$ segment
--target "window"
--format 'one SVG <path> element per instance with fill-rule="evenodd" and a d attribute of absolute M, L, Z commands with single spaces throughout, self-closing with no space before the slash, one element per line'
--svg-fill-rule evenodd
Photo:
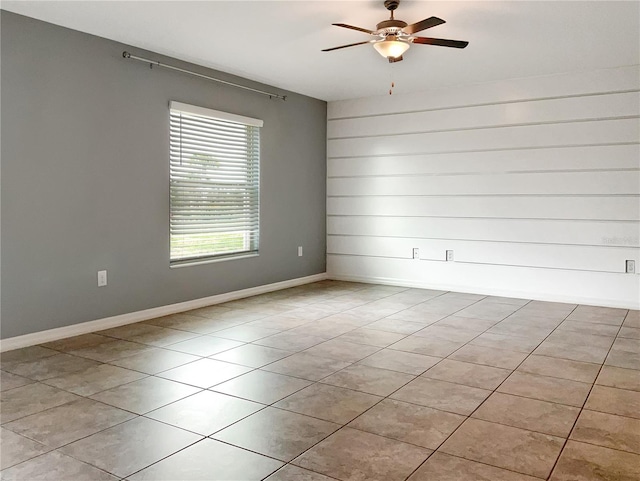
<path fill-rule="evenodd" d="M 257 253 L 259 241 L 259 177 L 260 131 L 263 121 L 175 102 L 170 103 L 170 259 L 171 265 L 215 258 L 220 258 Z"/>

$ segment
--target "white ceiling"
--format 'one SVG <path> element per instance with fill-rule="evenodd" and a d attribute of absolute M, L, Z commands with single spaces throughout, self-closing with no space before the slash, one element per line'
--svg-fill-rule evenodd
<path fill-rule="evenodd" d="M 369 39 L 366 34 L 330 25 L 339 22 L 374 29 L 376 23 L 389 17 L 382 0 L 352 1 L 325 0 L 321 1 L 284 0 L 278 1 L 3 1 L 4 9 L 170 56 L 325 100 L 334 100 L 387 94 L 392 76 L 398 93 L 506 79 L 638 64 L 640 60 L 640 1 L 402 1 L 395 17 L 412 23 L 433 15 L 446 20 L 446 24 L 424 31 L 420 35 L 469 41 L 470 45 L 464 50 L 414 44 L 406 54 L 403 62 L 390 65 L 369 44 L 326 53 L 320 49 Z"/>

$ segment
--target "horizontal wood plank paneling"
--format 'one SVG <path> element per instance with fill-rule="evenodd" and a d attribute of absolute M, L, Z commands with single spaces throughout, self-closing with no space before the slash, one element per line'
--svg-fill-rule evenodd
<path fill-rule="evenodd" d="M 532 267 L 596 271 L 619 273 L 624 266 L 623 259 L 635 257 L 636 249 L 631 247 L 586 246 L 566 245 L 504 243 L 451 240 L 438 240 L 406 238 L 345 236 L 328 236 L 328 254 L 412 259 L 413 249 L 419 248 L 419 259 L 443 261 L 446 259 L 446 250 L 454 250 L 454 262 L 461 262 Z"/>
<path fill-rule="evenodd" d="M 400 237 L 439 239 L 456 239 L 490 241 L 526 242 L 582 245 L 611 245 L 639 247 L 638 222 L 613 222 L 570 220 L 491 219 L 483 218 L 439 218 L 417 217 L 377 217 L 331 216 L 327 222 L 327 233 L 333 235 L 346 235 Z"/>
<path fill-rule="evenodd" d="M 640 69 L 633 66 L 592 72 L 515 80 L 402 95 L 334 102 L 329 104 L 327 205 L 328 273 L 335 277 L 384 282 L 394 278 L 398 283 L 469 291 L 516 292 L 521 296 L 593 299 L 593 303 L 630 306 L 638 304 L 638 275 L 624 273 L 625 259 L 640 260 Z M 445 250 L 454 250 L 455 262 L 444 262 Z M 421 260 L 409 260 L 415 247 L 420 248 Z"/>
<path fill-rule="evenodd" d="M 592 121 L 552 124 L 535 124 L 522 126 L 439 132 L 346 139 L 329 140 L 327 145 L 329 158 L 392 155 L 409 155 L 420 153 L 454 152 L 532 148 L 542 148 L 552 146 L 563 146 L 599 144 L 637 143 L 640 136 L 640 124 L 637 118 L 627 119 Z"/>
<path fill-rule="evenodd" d="M 593 220 L 599 219 L 640 221 L 640 196 L 590 196 L 586 197 L 564 196 L 469 196 L 449 195 L 445 196 L 350 196 L 344 197 L 332 196 L 327 199 L 327 212 L 329 216 L 339 215 L 366 216 L 461 217 L 516 218 L 524 219 L 531 218 Z"/>
<path fill-rule="evenodd" d="M 377 156 L 343 159 L 345 158 L 328 159 L 328 177 L 353 176 L 424 174 L 446 174 L 457 173 L 464 174 L 545 171 L 550 172 L 566 170 L 576 170 L 595 169 L 604 170 L 638 168 L 640 156 L 640 144 L 626 145 L 607 145 L 583 147 L 558 147 L 534 149 L 414 155 L 398 156 Z"/>
<path fill-rule="evenodd" d="M 327 267 L 330 277 L 336 279 L 382 283 L 432 289 L 449 290 L 512 297 L 640 309 L 638 294 L 640 290 L 640 276 L 615 273 L 552 269 L 436 261 L 415 261 L 411 259 L 399 259 L 368 257 L 328 255 Z"/>
<path fill-rule="evenodd" d="M 327 186 L 327 195 L 415 195 L 428 194 L 437 195 L 448 194 L 452 195 L 463 194 L 590 194 L 615 194 L 632 195 L 640 191 L 640 170 L 636 169 L 629 171 L 621 171 L 558 173 L 530 173 L 477 175 L 469 176 L 427 176 L 417 175 L 337 178 L 329 179 Z"/>
<path fill-rule="evenodd" d="M 507 103 L 440 110 L 432 110 L 412 113 L 392 114 L 381 116 L 329 121 L 328 128 L 328 138 L 332 139 L 364 136 L 366 137 L 395 134 L 403 135 L 409 132 L 415 132 L 439 130 L 450 130 L 495 127 L 507 125 L 574 121 L 578 120 L 613 119 L 620 117 L 637 115 L 640 102 L 640 92 L 627 92 L 584 97 L 560 98 L 520 103 Z"/>

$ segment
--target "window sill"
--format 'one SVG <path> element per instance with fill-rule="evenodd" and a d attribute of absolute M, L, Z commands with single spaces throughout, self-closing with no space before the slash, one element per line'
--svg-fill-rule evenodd
<path fill-rule="evenodd" d="M 229 261 L 257 257 L 260 255 L 257 253 L 247 254 L 234 256 L 197 260 L 181 262 L 177 262 L 169 265 L 171 269 L 201 265 Z"/>

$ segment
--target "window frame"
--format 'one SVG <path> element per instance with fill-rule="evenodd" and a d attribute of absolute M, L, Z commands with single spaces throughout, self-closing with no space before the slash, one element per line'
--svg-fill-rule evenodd
<path fill-rule="evenodd" d="M 175 101 L 169 101 L 169 188 L 170 192 L 169 207 L 169 264 L 171 268 L 259 256 L 259 251 L 260 222 L 261 150 L 260 128 L 265 124 L 262 120 Z M 182 166 L 182 120 L 179 114 L 185 114 L 189 116 L 203 117 L 205 121 L 228 123 L 230 128 L 236 128 L 240 125 L 254 130 L 247 129 L 246 144 L 247 155 L 245 164 L 246 168 L 247 183 L 246 192 L 251 200 L 249 204 L 249 219 L 244 227 L 239 231 L 244 237 L 243 245 L 248 248 L 238 251 L 211 251 L 207 253 L 202 252 L 192 256 L 177 255 L 174 251 L 175 247 L 174 242 L 175 230 L 186 225 L 172 219 L 178 209 L 174 204 L 175 186 L 180 181 L 174 177 L 174 168 L 176 156 L 173 147 L 176 141 L 180 143 L 180 151 L 178 157 Z M 232 178 L 233 174 L 227 173 L 219 177 L 212 177 L 211 185 L 224 181 L 226 175 Z M 180 133 L 176 136 L 173 130 L 175 118 L 180 118 Z M 241 211 L 248 207 L 244 201 L 242 204 L 232 205 L 231 210 Z M 213 192 L 211 202 L 215 202 L 215 197 L 220 195 L 220 192 Z M 202 138 L 211 142 L 211 137 L 204 135 Z M 236 232 L 220 230 L 221 234 Z M 216 224 L 208 219 L 209 226 Z M 250 143 L 257 140 L 257 147 Z M 188 185 L 182 188 L 188 192 Z M 198 179 L 198 183 L 202 183 L 202 179 Z"/>

